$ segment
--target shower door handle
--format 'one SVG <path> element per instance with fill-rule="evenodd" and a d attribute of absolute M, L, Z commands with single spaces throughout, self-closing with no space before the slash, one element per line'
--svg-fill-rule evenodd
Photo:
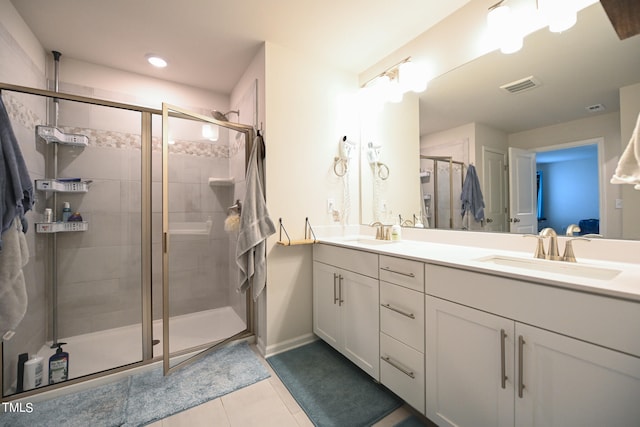
<path fill-rule="evenodd" d="M 169 245 L 169 237 L 167 232 L 164 232 L 162 237 L 162 241 L 163 253 L 167 254 L 169 249 L 168 247 Z"/>

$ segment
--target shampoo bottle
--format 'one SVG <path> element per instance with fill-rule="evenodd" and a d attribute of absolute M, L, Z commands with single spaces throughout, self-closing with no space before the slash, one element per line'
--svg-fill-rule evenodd
<path fill-rule="evenodd" d="M 68 379 L 69 355 L 68 353 L 63 351 L 62 347 L 61 347 L 63 343 L 59 343 L 56 353 L 49 358 L 49 384 L 53 384 L 65 381 Z"/>

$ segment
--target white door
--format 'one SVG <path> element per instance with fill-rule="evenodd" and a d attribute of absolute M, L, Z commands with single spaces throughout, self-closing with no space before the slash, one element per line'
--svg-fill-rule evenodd
<path fill-rule="evenodd" d="M 375 379 L 379 380 L 379 280 L 347 271 L 341 271 L 339 281 L 339 295 L 341 302 L 343 325 L 343 335 L 344 355 Z"/>
<path fill-rule="evenodd" d="M 505 153 L 501 152 L 495 151 L 487 147 L 483 147 L 483 193 L 485 204 L 485 219 L 486 217 L 485 231 L 491 231 L 506 232 L 508 229 L 506 191 L 506 178 L 505 173 L 507 157 Z"/>
<path fill-rule="evenodd" d="M 510 216 L 509 220 L 511 233 L 532 234 L 537 234 L 537 217 L 536 156 L 535 152 L 509 147 L 508 151 L 509 161 L 509 196 Z"/>
<path fill-rule="evenodd" d="M 518 358 L 522 355 L 523 373 L 517 372 L 516 382 L 520 381 L 521 375 L 523 384 L 522 397 L 516 394 L 516 425 L 523 427 L 541 426 L 550 427 L 578 426 L 583 427 L 619 427 L 640 426 L 640 359 L 601 347 L 529 326 L 516 323 L 516 335 L 523 339 L 522 352 L 518 352 Z"/>
<path fill-rule="evenodd" d="M 335 348 L 340 350 L 341 342 L 340 333 L 341 326 L 339 292 L 339 270 L 335 267 L 314 261 L 313 270 L 313 325 L 314 333 Z"/>
<path fill-rule="evenodd" d="M 440 426 L 481 427 L 514 426 L 514 322 L 507 319 L 433 297 L 427 296 L 426 305 L 427 318 L 426 323 L 426 399 L 427 417 Z"/>

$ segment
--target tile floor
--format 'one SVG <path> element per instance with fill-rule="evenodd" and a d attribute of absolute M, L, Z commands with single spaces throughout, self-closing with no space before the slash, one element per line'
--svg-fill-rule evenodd
<path fill-rule="evenodd" d="M 224 427 L 249 427 L 254 426 L 267 427 L 271 426 L 284 427 L 314 426 L 309 419 L 265 360 L 260 357 L 262 362 L 271 374 L 269 378 L 219 398 L 151 424 L 150 427 L 203 427 L 207 426 Z M 374 425 L 378 427 L 390 427 L 411 415 L 411 409 L 404 405 Z"/>

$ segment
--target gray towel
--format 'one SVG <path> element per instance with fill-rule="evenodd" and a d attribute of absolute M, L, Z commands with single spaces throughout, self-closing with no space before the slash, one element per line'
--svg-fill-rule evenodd
<path fill-rule="evenodd" d="M 22 320 L 26 312 L 27 306 L 27 295 L 24 275 L 22 270 L 29 260 L 29 254 L 26 240 L 22 228 L 21 221 L 16 217 L 4 235 L 5 239 L 5 250 L 0 253 L 0 336 L 3 336 L 6 332 L 14 330 Z"/>
<path fill-rule="evenodd" d="M 464 217 L 465 213 L 469 212 L 473 215 L 474 219 L 478 222 L 484 219 L 484 208 L 485 206 L 476 170 L 474 165 L 469 165 L 468 167 L 466 176 L 464 181 L 461 195 L 462 205 L 462 216 Z"/>
<path fill-rule="evenodd" d="M 266 285 L 266 238 L 275 233 L 275 227 L 269 216 L 264 195 L 263 184 L 263 142 L 262 137 L 258 135 L 255 139 L 247 168 L 246 179 L 246 191 L 241 210 L 239 232 L 236 251 L 236 262 L 240 270 L 240 279 L 239 290 L 245 292 L 253 284 L 253 299 L 256 300 Z"/>
<path fill-rule="evenodd" d="M 5 106 L 0 95 L 0 223 L 1 227 L 0 240 L 0 252 L 3 246 L 2 234 L 11 227 L 15 216 L 19 217 L 23 225 L 23 231 L 26 232 L 26 222 L 24 215 L 33 205 L 33 184 L 30 177 L 16 138 L 13 131 Z"/>

